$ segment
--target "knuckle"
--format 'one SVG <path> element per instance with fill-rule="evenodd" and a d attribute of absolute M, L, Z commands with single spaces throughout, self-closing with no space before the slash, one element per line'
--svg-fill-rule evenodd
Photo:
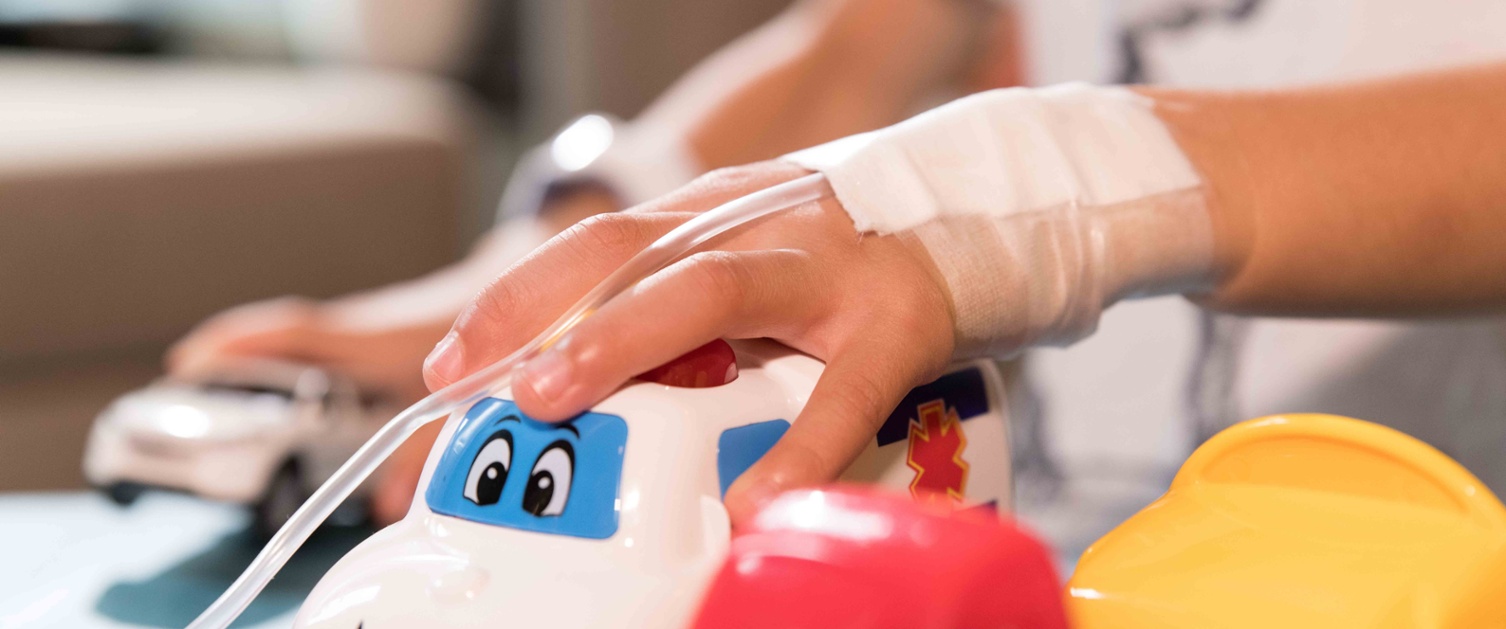
<path fill-rule="evenodd" d="M 803 441 L 791 441 L 788 446 L 786 461 L 789 468 L 775 480 L 787 488 L 803 484 L 825 482 L 839 474 L 844 465 L 840 463 L 840 457 L 834 456 L 825 449 Z"/>
<path fill-rule="evenodd" d="M 907 338 L 925 338 L 932 329 L 938 327 L 942 322 L 935 307 L 931 304 L 917 298 L 901 299 L 895 305 L 892 312 L 894 321 L 901 333 Z"/>
<path fill-rule="evenodd" d="M 866 428 L 874 426 L 883 419 L 881 408 L 892 393 L 884 382 L 870 370 L 850 370 L 844 375 L 842 386 L 835 388 L 831 393 L 834 403 L 846 410 L 847 417 L 840 418 L 845 422 Z"/>
<path fill-rule="evenodd" d="M 718 168 L 701 175 L 686 188 L 702 193 L 708 193 L 718 198 L 728 198 L 770 185 L 779 181 L 791 179 L 805 173 L 803 169 L 792 164 L 774 161 L 766 161 Z"/>
<path fill-rule="evenodd" d="M 457 321 L 457 328 L 471 328 L 473 332 L 476 325 L 489 326 L 513 320 L 524 297 L 519 289 L 517 282 L 513 281 L 507 274 L 493 280 L 477 297 Z"/>
<path fill-rule="evenodd" d="M 758 176 L 764 170 L 755 164 L 749 165 L 725 166 L 714 169 L 697 178 L 697 182 L 719 186 L 743 184 Z"/>
<path fill-rule="evenodd" d="M 571 248 L 578 256 L 597 256 L 602 254 L 635 251 L 640 248 L 648 235 L 648 228 L 642 216 L 633 214 L 614 213 L 595 215 L 580 222 L 568 229 L 562 238 L 562 242 Z"/>
<path fill-rule="evenodd" d="M 707 297 L 714 303 L 731 311 L 743 300 L 746 288 L 750 280 L 744 267 L 738 263 L 737 256 L 731 252 L 717 251 L 696 253 L 684 261 L 681 271 L 693 289 Z"/>
<path fill-rule="evenodd" d="M 595 382 L 603 379 L 614 372 L 615 368 L 628 356 L 624 350 L 624 336 L 605 333 L 596 325 L 581 325 L 554 348 L 560 355 L 565 363 L 572 365 L 576 379 L 585 382 Z"/>

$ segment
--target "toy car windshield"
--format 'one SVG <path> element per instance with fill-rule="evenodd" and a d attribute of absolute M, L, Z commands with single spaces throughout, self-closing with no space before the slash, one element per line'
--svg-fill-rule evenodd
<path fill-rule="evenodd" d="M 552 424 L 529 419 L 511 401 L 489 398 L 477 403 L 467 412 L 440 460 L 425 496 L 431 511 L 475 522 L 530 531 L 595 539 L 609 538 L 618 530 L 618 495 L 628 426 L 621 417 L 588 412 L 567 422 Z"/>
<path fill-rule="evenodd" d="M 211 392 L 236 394 L 254 396 L 273 396 L 289 400 L 294 399 L 294 393 L 291 389 L 269 385 L 258 385 L 219 381 L 206 381 L 197 384 L 200 389 Z"/>

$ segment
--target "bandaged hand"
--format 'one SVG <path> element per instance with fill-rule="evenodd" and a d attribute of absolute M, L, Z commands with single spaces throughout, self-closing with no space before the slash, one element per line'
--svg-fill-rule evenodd
<path fill-rule="evenodd" d="M 615 299 L 538 357 L 520 367 L 512 391 L 521 409 L 542 420 L 565 420 L 604 398 L 628 379 L 715 338 L 769 337 L 825 361 L 827 366 L 799 419 L 777 445 L 735 483 L 725 498 L 735 524 L 786 488 L 832 480 L 858 455 L 905 392 L 936 377 L 949 361 L 964 354 L 1005 355 L 1032 344 L 1069 341 L 1091 332 L 1103 308 L 1122 296 L 1176 291 L 1197 286 L 1208 274 L 1209 234 L 1195 173 L 1146 104 L 1125 91 L 1077 88 L 1078 92 L 993 92 L 954 104 L 891 128 L 772 162 L 715 172 L 669 196 L 620 214 L 595 217 L 570 229 L 500 276 L 467 309 L 425 364 L 429 387 L 442 387 L 514 351 L 538 333 L 603 278 L 668 230 L 726 201 L 806 174 L 811 167 L 827 173 L 837 198 L 770 216 L 730 232 Z"/>
<path fill-rule="evenodd" d="M 937 376 L 952 356 L 952 318 L 942 279 L 922 252 L 899 238 L 862 236 L 837 201 L 831 199 L 754 222 L 712 241 L 708 247 L 653 275 L 578 325 L 566 338 L 520 369 L 512 388 L 523 411 L 542 420 L 563 420 L 581 412 L 633 377 L 715 338 L 772 338 L 826 361 L 827 367 L 800 419 L 760 464 L 742 477 L 726 498 L 734 519 L 750 513 L 752 505 L 784 488 L 834 477 L 862 448 L 876 426 L 908 389 Z M 690 218 L 721 203 L 809 173 L 791 164 L 769 162 L 710 174 L 665 199 L 618 214 L 597 216 L 571 228 L 498 278 L 466 310 L 426 364 L 425 376 L 431 388 L 441 387 L 512 352 L 541 331 L 590 288 L 654 240 Z"/>
<path fill-rule="evenodd" d="M 1071 343 L 1093 332 L 1104 307 L 1125 297 L 1192 291 L 1211 287 L 1213 238 L 1204 190 L 1194 169 L 1152 109 L 1152 101 L 1128 90 L 1073 84 L 1049 88 L 996 90 L 969 96 L 893 126 L 798 152 L 785 159 L 823 172 L 860 231 L 896 235 L 919 244 L 944 276 L 954 312 L 959 356 L 1005 356 L 1032 345 Z"/>

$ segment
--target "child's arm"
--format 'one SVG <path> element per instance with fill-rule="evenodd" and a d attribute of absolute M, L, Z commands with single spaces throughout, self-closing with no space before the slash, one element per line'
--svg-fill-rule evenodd
<path fill-rule="evenodd" d="M 724 47 L 683 76 L 639 117 L 639 122 L 682 137 L 702 166 L 713 169 L 773 158 L 789 151 L 893 123 L 916 111 L 918 101 L 944 90 L 963 91 L 984 79 L 976 75 L 989 71 L 1003 80 L 1020 79 L 1022 62 L 1012 43 L 1017 39 L 1012 9 L 987 2 L 960 2 L 956 0 L 805 0 L 795 3 L 775 19 Z M 991 57 L 986 60 L 976 55 L 986 47 Z"/>
<path fill-rule="evenodd" d="M 1206 94 L 1144 89 L 1160 103 L 1159 111 L 1218 196 L 1213 206 L 1225 278 L 1204 302 L 1222 310 L 1259 314 L 1385 316 L 1442 315 L 1499 310 L 1506 302 L 1506 64 L 1354 85 L 1256 94 Z"/>
<path fill-rule="evenodd" d="M 1132 253 L 1128 261 L 1153 271 L 1122 286 L 1176 286 L 1205 294 L 1213 306 L 1245 311 L 1411 315 L 1498 308 L 1506 299 L 1506 147 L 1506 65 L 1355 86 L 1245 96 L 1145 90 L 1200 177 L 1211 248 L 1177 239 L 1200 232 L 1180 226 L 1154 231 L 1159 215 L 1089 235 L 1085 241 Z M 754 224 L 661 272 L 583 323 L 564 341 L 525 367 L 513 390 L 522 408 L 540 418 L 570 418 L 636 374 L 715 337 L 772 337 L 827 361 L 827 370 L 794 430 L 734 487 L 726 501 L 736 518 L 781 489 L 831 479 L 855 456 L 902 393 L 937 374 L 959 344 L 957 303 L 971 287 L 949 284 L 935 261 L 950 258 L 903 235 L 861 235 L 840 203 L 829 201 Z M 769 163 L 715 173 L 653 204 L 579 224 L 495 280 L 470 306 L 425 366 L 430 387 L 446 384 L 519 347 L 618 264 L 692 214 L 805 173 L 789 164 Z M 1081 295 L 1105 295 L 1099 309 L 1121 292 L 1071 283 L 1089 275 L 1058 247 L 1025 247 L 994 261 L 999 275 L 1033 268 L 1017 280 L 1021 291 L 991 305 L 1018 328 L 999 329 L 990 349 L 1006 351 L 1058 334 L 1056 318 L 1032 319 L 1033 295 L 1058 296 L 1080 306 Z M 996 223 L 1001 236 L 1033 236 L 1054 214 L 1032 210 Z M 1150 255 L 1179 250 L 1209 250 L 1205 263 L 1142 264 Z M 1042 294 L 1041 281 L 1061 284 Z"/>
<path fill-rule="evenodd" d="M 628 378 L 715 337 L 772 337 L 827 361 L 827 369 L 796 426 L 727 495 L 734 518 L 747 516 L 753 504 L 787 487 L 833 479 L 871 438 L 874 428 L 908 389 L 936 375 L 958 346 L 980 344 L 1000 354 L 1040 341 L 1065 341 L 1091 331 L 1098 311 L 1121 296 L 1173 292 L 1203 293 L 1217 307 L 1261 312 L 1411 314 L 1493 309 L 1506 300 L 1506 65 L 1329 89 L 1243 95 L 1148 91 L 1152 104 L 1103 89 L 995 94 L 884 131 L 868 157 L 820 166 L 833 180 L 864 183 L 831 200 L 753 224 L 657 274 L 592 317 L 521 371 L 513 391 L 524 410 L 543 419 L 566 419 L 608 394 Z M 494 281 L 460 318 L 425 366 L 428 384 L 437 388 L 513 351 L 625 259 L 695 213 L 805 172 L 787 164 L 768 163 L 714 173 L 653 204 L 579 224 Z M 952 261 L 964 257 L 1006 276 L 1007 282 L 985 281 L 992 311 L 977 313 L 975 287 Z M 957 219 L 982 223 L 950 251 L 925 238 L 925 227 Z M 941 219 L 905 228 L 911 197 L 933 203 Z M 944 130 L 946 142 L 908 145 L 915 131 Z M 895 230 L 860 234 L 850 216 Z M 1176 143 L 1168 143 L 1159 121 L 1130 105 L 1155 108 Z M 977 166 L 987 155 L 1002 156 L 1000 171 Z M 998 128 L 1021 132 L 989 137 Z"/>

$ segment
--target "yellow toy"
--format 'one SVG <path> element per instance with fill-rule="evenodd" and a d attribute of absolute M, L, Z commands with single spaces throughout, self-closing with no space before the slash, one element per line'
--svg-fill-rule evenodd
<path fill-rule="evenodd" d="M 1471 473 L 1432 447 L 1391 429 L 1351 419 L 1324 415 L 1285 415 L 1247 421 L 1222 432 L 1198 449 L 1183 466 L 1166 494 L 1093 545 L 1082 558 L 1066 592 L 1074 626 L 1084 629 L 1195 628 L 1474 628 L 1506 626 L 1506 507 Z"/>

